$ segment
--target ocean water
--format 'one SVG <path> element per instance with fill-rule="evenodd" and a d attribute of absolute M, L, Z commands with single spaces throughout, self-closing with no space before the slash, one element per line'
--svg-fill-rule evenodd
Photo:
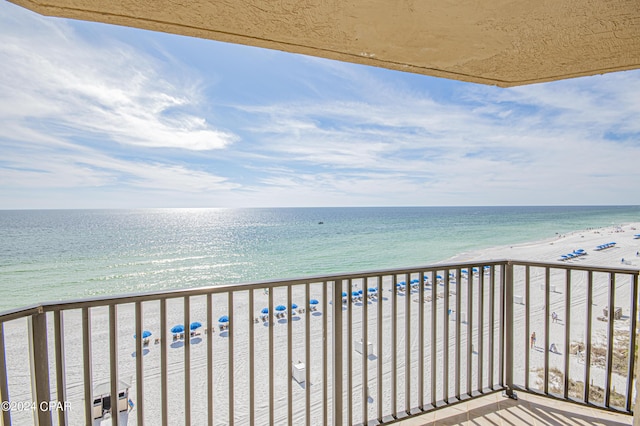
<path fill-rule="evenodd" d="M 66 210 L 0 211 L 0 288 L 4 289 L 0 302 L 0 311 L 47 301 L 214 285 L 324 274 L 432 264 L 471 250 L 550 238 L 559 233 L 640 221 L 640 206 L 594 207 L 427 207 L 335 208 L 221 209 Z"/>

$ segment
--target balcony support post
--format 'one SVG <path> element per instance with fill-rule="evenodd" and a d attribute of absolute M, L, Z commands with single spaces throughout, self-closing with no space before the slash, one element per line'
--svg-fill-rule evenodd
<path fill-rule="evenodd" d="M 503 396 L 517 400 L 517 395 L 513 388 L 513 363 L 514 341 L 514 328 L 513 324 L 514 316 L 514 289 L 513 265 L 512 261 L 508 261 L 505 266 L 504 271 L 504 286 L 505 303 L 504 310 L 505 314 L 504 323 L 504 353 L 503 357 L 504 361 L 504 383 L 505 389 Z"/>
<path fill-rule="evenodd" d="M 1 401 L 4 407 L 9 401 L 9 394 L 7 376 L 5 342 L 4 322 L 0 322 L 0 403 Z M 0 419 L 3 425 L 8 425 L 12 424 L 10 410 L 0 410 Z"/>
<path fill-rule="evenodd" d="M 47 334 L 47 328 L 46 313 L 40 312 L 30 316 L 28 321 L 29 325 L 29 346 L 32 388 L 32 401 L 37 405 L 34 411 L 34 424 L 38 426 L 50 426 L 52 423 L 51 413 L 47 406 L 43 410 L 40 404 L 47 404 L 51 399 L 49 377 L 49 368 Z"/>

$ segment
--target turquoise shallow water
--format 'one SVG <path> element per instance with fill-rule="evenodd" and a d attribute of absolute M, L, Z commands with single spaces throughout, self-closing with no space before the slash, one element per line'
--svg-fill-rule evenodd
<path fill-rule="evenodd" d="M 5 291 L 0 301 L 0 311 L 44 301 L 54 301 L 102 295 L 202 286 L 332 273 L 430 264 L 467 251 L 552 237 L 557 233 L 640 221 L 640 206 L 606 207 L 440 207 L 235 209 L 75 210 L 52 210 L 0 211 L 0 287 Z"/>

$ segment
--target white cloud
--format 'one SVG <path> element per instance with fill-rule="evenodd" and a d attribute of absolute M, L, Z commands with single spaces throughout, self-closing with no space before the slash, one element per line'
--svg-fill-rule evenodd
<path fill-rule="evenodd" d="M 3 76 L 0 80 L 0 123 L 18 122 L 26 127 L 46 133 L 54 132 L 102 139 L 106 142 L 113 141 L 126 145 L 194 150 L 211 150 L 225 148 L 238 139 L 233 133 L 214 128 L 205 118 L 190 112 L 204 106 L 198 81 L 188 81 L 179 73 L 170 73 L 148 54 L 113 40 L 99 40 L 89 43 L 80 37 L 62 20 L 47 19 L 16 8 L 2 18 L 0 29 L 0 61 L 3 65 Z M 0 137 L 12 137 L 0 132 Z"/>
<path fill-rule="evenodd" d="M 404 87 L 394 95 L 388 83 L 380 82 L 385 88 L 385 97 L 378 101 L 363 93 L 359 101 L 331 100 L 273 104 L 246 109 L 258 119 L 252 130 L 260 138 L 255 150 L 275 164 L 301 170 L 315 171 L 314 179 L 272 174 L 266 170 L 265 187 L 286 188 L 290 191 L 307 188 L 314 193 L 332 192 L 352 201 L 362 196 L 376 204 L 592 204 L 633 202 L 627 194 L 640 180 L 640 173 L 636 165 L 640 152 L 637 135 L 634 144 L 624 145 L 605 136 L 610 130 L 637 132 L 638 120 L 631 120 L 639 104 L 628 90 L 640 94 L 637 72 L 613 75 L 611 81 L 604 77 L 594 77 L 506 90 L 489 87 L 461 84 L 461 101 L 424 99 L 422 92 L 410 93 Z M 354 171 L 367 171 L 384 175 L 381 179 L 361 174 L 353 175 Z M 367 95 L 372 88 L 363 85 L 361 78 L 357 84 Z M 374 87 L 376 82 L 364 77 Z"/>

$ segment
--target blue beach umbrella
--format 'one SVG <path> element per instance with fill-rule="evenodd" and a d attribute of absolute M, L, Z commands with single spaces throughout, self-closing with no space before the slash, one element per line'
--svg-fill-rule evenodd
<path fill-rule="evenodd" d="M 180 325 L 174 325 L 176 326 L 172 327 L 170 331 L 175 334 L 178 333 L 183 333 L 185 330 L 184 325 L 178 324 Z"/>
<path fill-rule="evenodd" d="M 297 309 L 298 307 L 298 305 L 294 303 L 291 305 L 291 309 Z"/>
<path fill-rule="evenodd" d="M 443 278 L 441 275 L 437 275 L 437 277 L 436 278 L 440 280 L 444 279 Z"/>
<path fill-rule="evenodd" d="M 225 323 L 229 322 L 229 317 L 226 315 L 224 315 L 220 317 L 219 320 L 220 323 Z"/>
<path fill-rule="evenodd" d="M 199 322 L 195 321 L 190 324 L 190 330 L 195 330 L 201 327 L 203 325 Z"/>
<path fill-rule="evenodd" d="M 267 314 L 269 313 L 269 309 L 266 307 L 262 309 L 261 312 L 263 314 Z"/>
<path fill-rule="evenodd" d="M 275 307 L 275 310 L 278 311 L 284 311 L 286 310 L 286 306 L 282 305 L 279 305 Z"/>
<path fill-rule="evenodd" d="M 348 296 L 346 292 L 342 292 L 342 296 L 343 298 Z"/>
<path fill-rule="evenodd" d="M 400 281 L 398 284 L 402 286 L 405 286 L 406 284 L 406 282 L 404 281 Z"/>
<path fill-rule="evenodd" d="M 153 334 L 150 331 L 146 330 L 144 330 L 142 334 L 142 338 L 145 339 L 151 336 Z M 137 338 L 137 335 L 134 334 L 134 339 Z"/>
<path fill-rule="evenodd" d="M 352 294 L 353 297 L 356 297 L 360 295 L 361 294 L 357 291 L 353 291 Z"/>
<path fill-rule="evenodd" d="M 310 305 L 315 305 L 319 304 L 319 301 L 316 299 L 312 299 L 309 301 Z"/>
<path fill-rule="evenodd" d="M 363 293 L 363 290 L 361 289 L 360 289 L 356 292 L 360 295 L 364 294 Z"/>
<path fill-rule="evenodd" d="M 370 288 L 368 288 L 368 292 L 373 293 L 377 292 L 377 289 L 372 287 Z"/>

